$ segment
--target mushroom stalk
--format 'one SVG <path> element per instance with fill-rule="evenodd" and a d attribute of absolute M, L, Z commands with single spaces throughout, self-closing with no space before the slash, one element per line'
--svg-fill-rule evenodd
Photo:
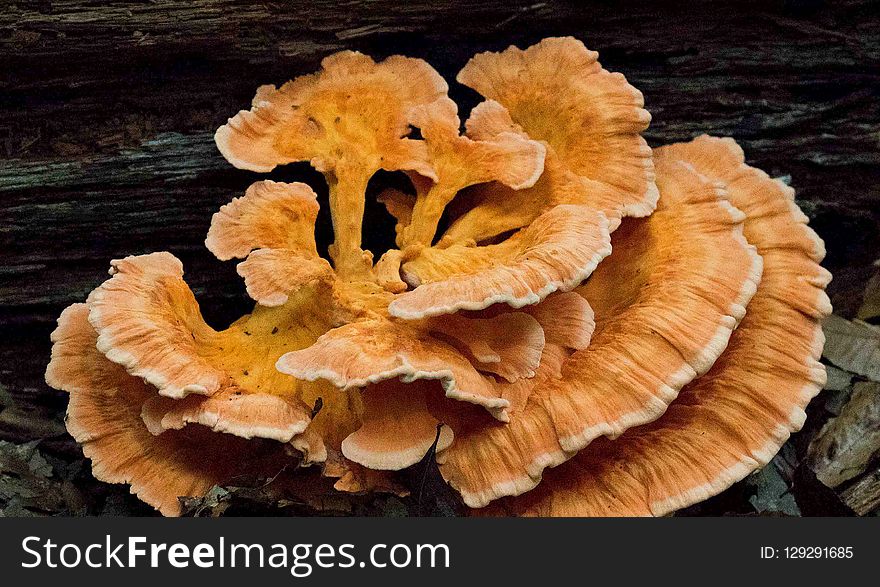
<path fill-rule="evenodd" d="M 419 196 L 416 201 L 412 213 L 412 222 L 403 230 L 402 243 L 402 248 L 416 244 L 431 246 L 445 207 L 451 202 L 459 190 L 460 186 L 451 186 L 436 184 L 423 196 Z"/>
<path fill-rule="evenodd" d="M 365 205 L 364 196 L 369 179 L 374 172 L 365 173 L 341 166 L 327 175 L 329 187 L 329 203 L 335 239 L 329 250 L 337 275 L 342 279 L 348 281 L 372 281 L 372 254 L 361 249 L 362 237 L 362 224 Z"/>

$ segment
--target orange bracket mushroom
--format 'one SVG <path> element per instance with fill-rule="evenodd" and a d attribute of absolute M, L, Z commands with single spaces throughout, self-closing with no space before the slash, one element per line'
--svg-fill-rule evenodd
<path fill-rule="evenodd" d="M 177 259 L 164 252 L 112 261 L 111 278 L 60 316 L 46 382 L 71 394 L 67 429 L 83 445 L 97 479 L 131 484 L 132 491 L 167 515 L 179 514 L 178 495 L 197 495 L 240 474 L 270 476 L 292 464 L 289 490 L 315 494 L 297 469 L 315 463 L 339 492 L 403 491 L 393 473 L 418 463 L 433 446 L 440 472 L 467 505 L 489 515 L 662 515 L 716 493 L 766 462 L 804 419 L 804 406 L 823 384 L 821 320 L 830 313 L 823 246 L 794 202 L 792 190 L 748 165 L 733 140 L 704 137 L 651 151 L 640 134 L 650 122 L 641 94 L 575 39 L 565 38 L 473 57 L 457 78 L 487 98 L 470 113 L 462 135 L 457 106 L 446 96 L 447 84 L 426 62 L 397 55 L 379 63 L 359 53 L 345 52 L 324 59 L 321 72 L 258 90 L 251 110 L 241 112 L 215 133 L 220 152 L 236 167 L 263 172 L 293 161 L 308 161 L 327 177 L 335 240 L 326 261 L 314 241 L 319 199 L 307 184 L 258 181 L 214 215 L 205 245 L 221 260 L 235 259 L 256 309 L 219 332 L 205 323 Z M 396 246 L 375 262 L 361 241 L 367 182 L 381 169 L 405 171 L 416 193 L 387 190 L 378 197 L 396 219 Z"/>
<path fill-rule="evenodd" d="M 512 47 L 500 53 L 483 53 L 476 56 L 458 74 L 457 80 L 503 106 L 509 113 L 509 122 L 495 105 L 487 105 L 467 130 L 476 137 L 490 135 L 510 127 L 511 121 L 531 138 L 542 141 L 547 145 L 547 157 L 562 170 L 585 180 L 586 193 L 579 196 L 615 221 L 623 216 L 646 216 L 652 212 L 658 197 L 650 148 L 640 134 L 649 124 L 651 116 L 643 107 L 643 95 L 628 83 L 622 74 L 608 72 L 598 63 L 598 53 L 589 50 L 578 40 L 568 37 L 547 39 L 524 50 Z M 489 200 L 500 200 L 512 195 L 495 184 L 484 197 Z"/>
<path fill-rule="evenodd" d="M 425 61 L 396 56 L 379 63 L 360 53 L 346 51 L 326 58 L 319 73 L 299 78 L 277 89 L 273 86 L 263 86 L 257 91 L 251 111 L 242 111 L 217 131 L 215 138 L 221 153 L 236 167 L 261 172 L 268 172 L 278 165 L 299 161 L 308 161 L 326 176 L 330 189 L 330 206 L 336 238 L 331 251 L 337 273 L 344 279 L 363 279 L 367 274 L 372 259 L 360 248 L 365 191 L 370 177 L 378 170 L 412 170 L 433 179 L 435 172 L 429 164 L 424 142 L 406 138 L 410 130 L 409 112 L 413 107 L 430 104 L 446 94 L 447 83 Z"/>
<path fill-rule="evenodd" d="M 531 304 L 570 281 L 582 281 L 593 268 L 578 275 L 565 265 L 565 255 L 558 255 L 559 268 L 536 267 L 537 275 L 521 275 L 520 254 L 530 259 L 547 257 L 531 248 L 527 234 L 541 231 L 534 225 L 564 222 L 554 207 L 567 204 L 580 206 L 585 226 L 600 216 L 607 217 L 607 231 L 615 230 L 624 216 L 646 216 L 654 210 L 658 196 L 650 150 L 640 134 L 650 120 L 641 95 L 619 74 L 608 73 L 598 64 L 597 55 L 572 38 L 548 39 L 524 51 L 512 47 L 501 54 L 487 53 L 474 57 L 457 78 L 491 99 L 475 108 L 466 124 L 469 144 L 539 139 L 544 147 L 543 173 L 525 183 L 498 181 L 480 183 L 451 201 L 448 197 L 432 200 L 451 204 L 452 222 L 435 247 L 414 249 L 407 236 L 423 231 L 419 217 L 429 199 L 419 184 L 415 200 L 391 191 L 382 197 L 398 220 L 398 232 L 405 247 L 402 269 L 403 281 L 417 287 L 391 306 L 392 313 L 402 317 L 417 317 L 422 310 L 432 314 L 505 302 L 515 305 Z M 544 288 L 544 294 L 530 282 L 559 284 Z M 471 287 L 476 289 L 466 301 L 458 294 Z M 437 211 L 433 209 L 428 233 L 433 233 Z M 486 279 L 480 271 L 490 266 L 495 271 Z M 514 281 L 513 292 L 498 281 Z M 459 182 L 459 189 L 471 184 Z M 540 219 L 549 213 L 557 216 Z M 597 244 L 595 252 L 604 250 Z"/>
<path fill-rule="evenodd" d="M 745 314 L 745 306 L 755 291 L 761 268 L 760 259 L 742 236 L 742 214 L 728 203 L 725 192 L 682 164 L 658 162 L 658 181 L 661 197 L 657 211 L 646 219 L 632 219 L 615 232 L 612 241 L 614 251 L 576 292 L 587 300 L 596 313 L 596 329 L 589 346 L 563 361 L 560 374 L 537 386 L 519 406 L 511 407 L 509 426 L 469 426 L 466 433 L 454 429 L 457 441 L 446 453 L 440 470 L 471 507 L 480 507 L 501 496 L 516 495 L 537 486 L 546 467 L 558 465 L 582 450 L 589 452 L 589 443 L 602 435 L 616 437 L 627 429 L 659 418 L 686 383 L 708 370 L 724 349 L 732 331 Z M 468 464 L 478 460 L 495 465 L 476 468 Z"/>
<path fill-rule="evenodd" d="M 191 426 L 184 429 L 175 426 L 159 435 L 152 434 L 142 420 L 142 406 L 156 395 L 156 389 L 109 359 L 97 349 L 97 333 L 89 321 L 89 307 L 85 304 L 74 304 L 63 312 L 52 335 L 52 359 L 47 369 L 46 380 L 53 387 L 70 392 L 66 423 L 69 432 L 82 445 L 85 456 L 92 461 L 92 471 L 96 478 L 113 483 L 129 483 L 133 494 L 155 507 L 164 515 L 178 515 L 180 511 L 179 496 L 197 496 L 205 494 L 212 486 L 226 483 L 240 476 L 271 477 L 293 462 L 278 443 L 246 439 L 242 436 L 212 433 L 209 427 Z"/>
<path fill-rule="evenodd" d="M 738 329 L 732 333 L 728 347 L 711 369 L 685 387 L 663 416 L 652 424 L 631 429 L 617 439 L 598 442 L 569 462 L 552 471 L 535 491 L 514 499 L 505 499 L 486 513 L 550 516 L 662 515 L 712 496 L 768 462 L 791 433 L 803 426 L 806 405 L 825 383 L 825 368 L 818 362 L 823 343 L 820 321 L 832 311 L 824 289 L 831 277 L 819 264 L 824 255 L 824 247 L 793 200 L 793 189 L 744 164 L 743 152 L 732 140 L 702 136 L 691 142 L 660 148 L 656 156 L 661 162 L 683 162 L 705 176 L 725 185 L 730 202 L 744 213 L 743 233 L 764 259 L 763 278 Z"/>

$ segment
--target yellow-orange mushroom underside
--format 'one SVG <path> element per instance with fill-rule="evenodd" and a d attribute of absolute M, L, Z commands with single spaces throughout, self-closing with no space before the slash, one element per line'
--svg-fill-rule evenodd
<path fill-rule="evenodd" d="M 824 254 L 824 247 L 793 200 L 793 190 L 744 163 L 742 150 L 731 140 L 702 136 L 691 142 L 668 146 L 657 150 L 658 161 L 684 161 L 709 178 L 725 183 L 732 203 L 746 214 L 744 233 L 765 260 L 762 280 L 745 316 L 723 354 L 708 373 L 687 386 L 659 421 L 631 429 L 615 440 L 604 439 L 593 443 L 569 462 L 547 472 L 541 486 L 525 495 L 500 501 L 483 513 L 552 516 L 662 515 L 712 496 L 768 462 L 791 433 L 803 426 L 805 405 L 824 386 L 825 370 L 818 361 L 823 343 L 820 321 L 832 311 L 824 289 L 831 277 L 819 264 Z"/>

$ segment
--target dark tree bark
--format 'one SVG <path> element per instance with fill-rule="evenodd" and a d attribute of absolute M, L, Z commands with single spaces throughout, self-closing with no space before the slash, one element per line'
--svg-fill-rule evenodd
<path fill-rule="evenodd" d="M 258 84 L 278 83 L 315 69 L 323 57 L 342 48 L 358 49 L 378 57 L 399 53 L 426 58 L 452 83 L 452 96 L 467 110 L 478 96 L 452 82 L 457 71 L 474 52 L 530 43 L 549 35 L 575 35 L 600 52 L 603 66 L 624 73 L 643 93 L 654 120 L 646 136 L 654 146 L 707 132 L 735 137 L 745 147 L 749 161 L 776 176 L 787 176 L 828 247 L 827 266 L 836 274 L 831 293 L 839 313 L 851 315 L 880 248 L 880 18 L 880 6 L 871 1 L 655 2 L 595 3 L 546 1 L 525 5 L 450 0 L 404 3 L 382 1 L 236 2 L 229 0 L 160 0 L 120 2 L 93 0 L 13 0 L 0 9 L 0 384 L 0 437 L 19 441 L 48 437 L 47 446 L 69 451 L 60 422 L 66 399 L 44 386 L 42 375 L 49 353 L 48 336 L 62 307 L 80 300 L 105 278 L 109 259 L 166 249 L 181 258 L 208 320 L 220 326 L 249 307 L 232 263 L 218 263 L 202 245 L 212 213 L 257 177 L 230 167 L 213 147 L 212 132 L 249 101 Z M 321 179 L 301 166 L 290 166 L 273 176 Z"/>

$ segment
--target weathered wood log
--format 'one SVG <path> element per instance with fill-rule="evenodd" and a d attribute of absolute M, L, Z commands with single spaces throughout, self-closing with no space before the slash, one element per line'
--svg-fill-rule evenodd
<path fill-rule="evenodd" d="M 378 0 L 243 3 L 230 0 L 166 0 L 105 2 L 94 0 L 16 0 L 0 9 L 0 304 L 0 383 L 7 392 L 0 404 L 0 437 L 22 441 L 57 432 L 66 398 L 46 388 L 41 378 L 49 353 L 48 335 L 61 308 L 84 297 L 104 279 L 110 258 L 167 249 L 180 257 L 209 321 L 219 326 L 249 306 L 233 264 L 216 262 L 202 245 L 212 212 L 251 183 L 257 175 L 232 169 L 216 152 L 210 135 L 231 115 L 247 105 L 257 85 L 280 82 L 315 69 L 323 56 L 348 47 L 380 57 L 398 52 L 428 59 L 449 81 L 474 52 L 530 43 L 549 35 L 575 35 L 600 52 L 604 66 L 624 73 L 643 93 L 654 119 L 647 136 L 653 146 L 707 132 L 734 136 L 744 145 L 750 162 L 790 181 L 828 247 L 827 266 L 836 274 L 831 295 L 840 313 L 851 317 L 880 250 L 880 149 L 876 133 L 880 118 L 880 24 L 870 1 L 781 0 L 768 2 L 639 2 L 595 3 L 544 1 L 525 5 L 449 0 L 403 3 Z M 301 165 L 275 172 L 274 178 L 306 178 L 320 188 L 322 179 Z M 478 100 L 474 93 L 451 82 L 453 96 L 465 111 Z"/>
<path fill-rule="evenodd" d="M 880 468 L 865 475 L 841 493 L 841 498 L 844 503 L 854 511 L 860 515 L 866 515 L 880 508 Z"/>

